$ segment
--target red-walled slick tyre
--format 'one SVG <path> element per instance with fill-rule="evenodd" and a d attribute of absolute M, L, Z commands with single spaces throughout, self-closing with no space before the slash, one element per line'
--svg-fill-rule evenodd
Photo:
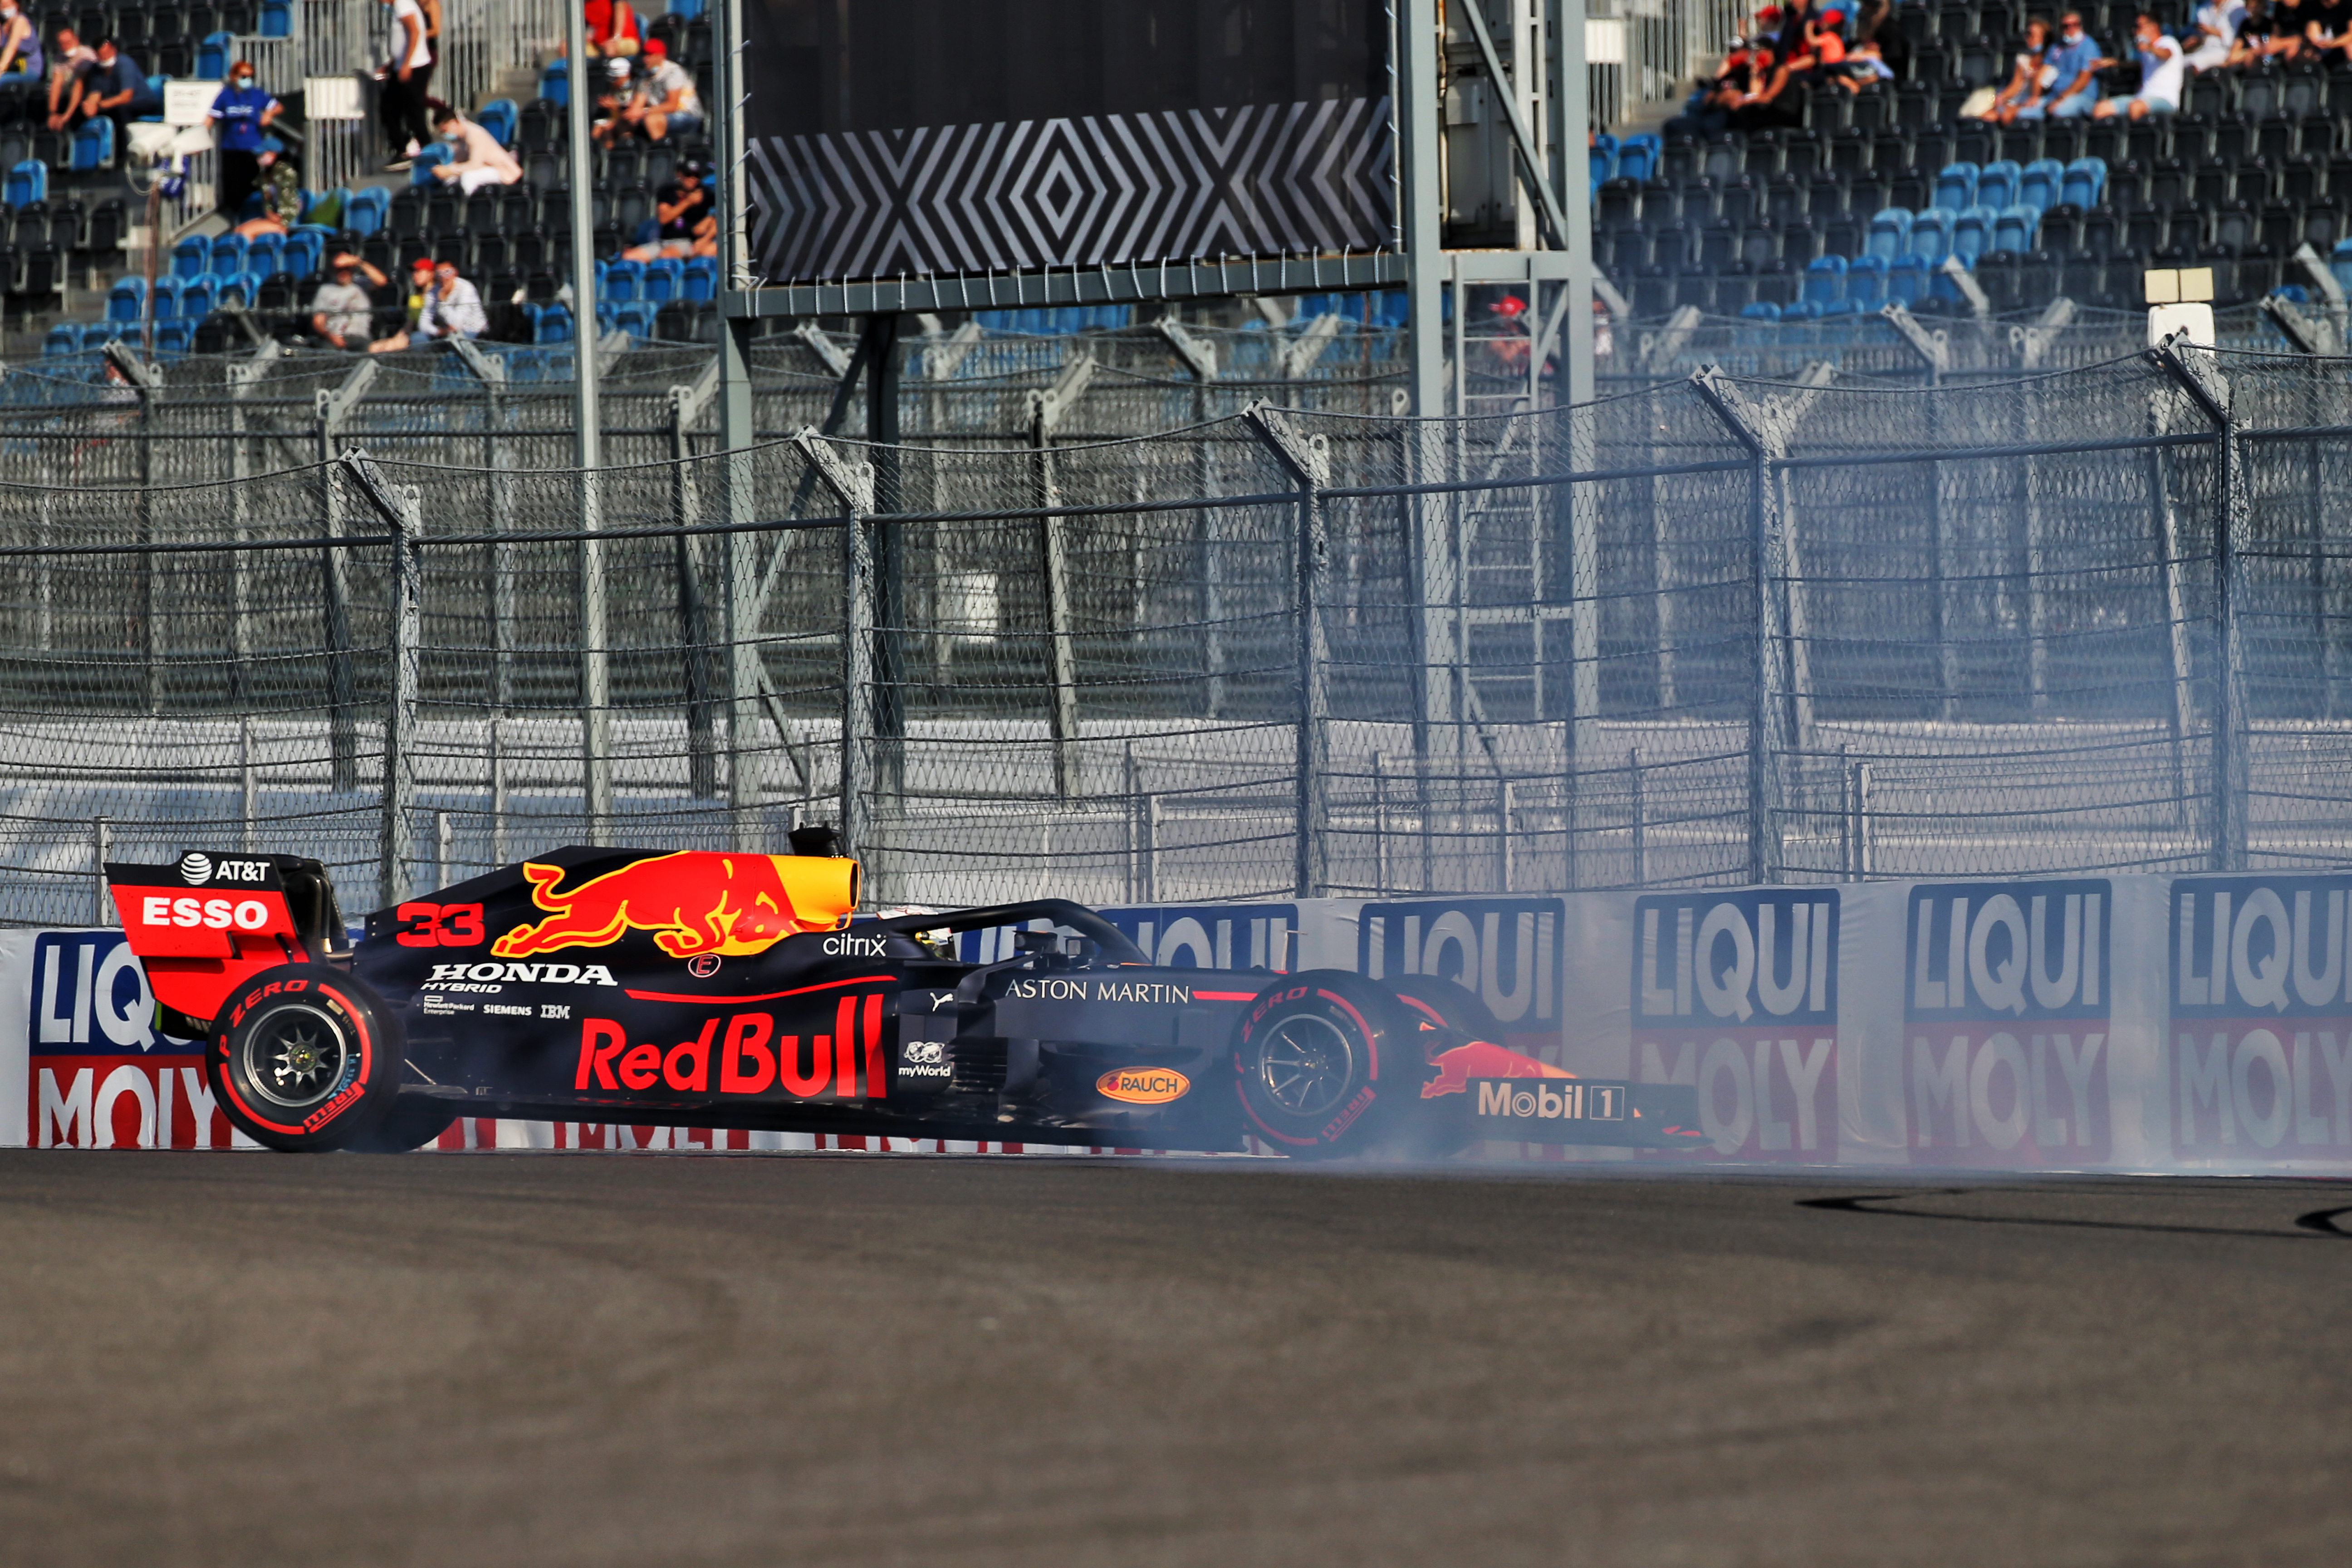
<path fill-rule="evenodd" d="M 206 1055 L 207 1074 L 216 1102 L 235 1127 L 266 1147 L 285 1152 L 319 1152 L 346 1147 L 375 1129 L 394 1106 L 399 1089 L 402 1047 L 390 1010 L 370 988 L 338 968 L 298 963 L 264 971 L 230 993 Z"/>
<path fill-rule="evenodd" d="M 1294 975 L 1259 994 L 1237 1026 L 1233 1057 L 1245 1131 L 1283 1153 L 1307 1160 L 1363 1152 L 1381 1144 L 1417 1094 L 1426 1070 L 1397 1023 L 1397 1004 L 1381 987 L 1345 971 L 1314 971 Z"/>

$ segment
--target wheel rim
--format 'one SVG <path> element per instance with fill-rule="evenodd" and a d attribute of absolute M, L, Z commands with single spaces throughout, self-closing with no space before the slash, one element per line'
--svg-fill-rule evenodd
<path fill-rule="evenodd" d="M 315 1005 L 297 1003 L 278 1006 L 257 1021 L 244 1043 L 243 1058 L 244 1076 L 258 1094 L 278 1107 L 298 1111 L 316 1106 L 343 1088 L 356 1062 L 341 1023 Z"/>
<path fill-rule="evenodd" d="M 1318 1116 L 1337 1107 L 1355 1076 L 1355 1053 L 1351 1040 L 1328 1020 L 1311 1014 L 1297 1014 L 1280 1020 L 1265 1037 L 1258 1056 L 1258 1079 L 1269 1098 L 1285 1111 L 1303 1117 Z"/>

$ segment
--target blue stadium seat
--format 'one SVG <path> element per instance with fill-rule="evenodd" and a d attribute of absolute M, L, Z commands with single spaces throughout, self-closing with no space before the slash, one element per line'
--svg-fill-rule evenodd
<path fill-rule="evenodd" d="M 657 304 L 669 302 L 681 297 L 683 284 L 681 262 L 676 258 L 664 258 L 644 264 L 641 296 L 643 300 Z"/>
<path fill-rule="evenodd" d="M 115 283 L 109 291 L 106 310 L 106 321 L 110 323 L 135 324 L 143 319 L 148 285 L 142 276 L 127 276 Z"/>
<path fill-rule="evenodd" d="M 1824 256 L 1814 259 L 1807 265 L 1801 283 L 1801 300 L 1817 304 L 1827 304 L 1843 299 L 1849 265 L 1844 258 L 1833 256 Z"/>
<path fill-rule="evenodd" d="M 1662 153 L 1662 140 L 1658 135 L 1646 133 L 1622 138 L 1618 147 L 1612 177 L 1645 182 L 1655 176 Z"/>
<path fill-rule="evenodd" d="M 653 338 L 657 308 L 651 303 L 641 300 L 614 306 L 611 325 L 638 339 Z"/>
<path fill-rule="evenodd" d="M 265 276 L 257 271 L 247 270 L 232 278 L 217 280 L 219 285 L 218 298 L 224 300 L 234 293 L 240 302 L 250 309 L 257 306 Z"/>
<path fill-rule="evenodd" d="M 2329 268 L 2338 283 L 2348 293 L 2352 293 L 2352 237 L 2336 244 L 2329 259 Z"/>
<path fill-rule="evenodd" d="M 217 82 L 226 77 L 229 58 L 235 47 L 235 34 L 225 30 L 219 30 L 205 35 L 200 42 L 196 54 L 195 73 L 199 79 Z"/>
<path fill-rule="evenodd" d="M 1913 307 L 1928 295 L 1929 288 L 1929 269 L 1927 264 L 1916 257 L 1908 257 L 1891 265 L 1886 273 L 1886 302 Z"/>
<path fill-rule="evenodd" d="M 499 98 L 484 104 L 476 116 L 476 121 L 495 136 L 502 146 L 512 146 L 520 110 L 512 99 Z"/>
<path fill-rule="evenodd" d="M 1887 207 L 1880 210 L 1872 216 L 1865 242 L 1865 255 L 1891 262 L 1908 254 L 1915 216 L 1906 208 Z"/>
<path fill-rule="evenodd" d="M 171 273 L 174 279 L 183 280 L 203 276 L 209 268 L 211 242 L 201 236 L 188 236 L 173 246 Z"/>
<path fill-rule="evenodd" d="M 187 353 L 192 347 L 197 320 L 177 320 L 168 322 L 158 322 L 154 335 L 154 345 L 158 355 L 170 354 L 175 355 Z"/>
<path fill-rule="evenodd" d="M 47 163 L 36 159 L 26 159 L 10 167 L 0 187 L 0 197 L 11 209 L 20 209 L 34 202 L 46 200 L 48 172 Z"/>
<path fill-rule="evenodd" d="M 1822 320 L 1859 318 L 1864 311 L 1864 307 L 1855 300 L 1849 299 L 1823 304 L 1821 308 Z"/>
<path fill-rule="evenodd" d="M 223 279 L 232 278 L 247 269 L 248 244 L 243 237 L 231 232 L 219 236 L 210 242 L 206 271 L 213 277 Z"/>
<path fill-rule="evenodd" d="M 86 351 L 100 350 L 109 342 L 124 335 L 120 324 L 107 321 L 82 324 L 81 347 Z"/>
<path fill-rule="evenodd" d="M 182 280 L 169 276 L 157 278 L 153 291 L 153 319 L 159 322 L 175 320 L 179 312 Z"/>
<path fill-rule="evenodd" d="M 2000 211 L 1993 226 L 1989 249 L 2008 251 L 2022 256 L 2035 249 L 2041 215 L 2040 209 L 2020 202 Z"/>
<path fill-rule="evenodd" d="M 1991 238 L 1997 217 L 1993 209 L 1984 205 L 1971 205 L 1952 221 L 1950 252 L 1959 257 L 1964 265 L 1973 268 L 1979 258 L 1993 247 Z"/>
<path fill-rule="evenodd" d="M 1911 227 L 1906 254 L 1932 266 L 1941 261 L 1952 249 L 1956 213 L 1938 208 L 1917 215 Z"/>
<path fill-rule="evenodd" d="M 2065 179 L 2065 166 L 2053 157 L 2036 160 L 2026 165 L 2022 172 L 2016 199 L 2018 204 L 2032 207 L 2038 213 L 2058 205 Z"/>
<path fill-rule="evenodd" d="M 2107 172 L 2105 159 L 2085 156 L 2065 165 L 2060 197 L 2062 203 L 2076 205 L 2086 211 L 2102 202 Z"/>
<path fill-rule="evenodd" d="M 632 301 L 644 298 L 645 266 L 641 263 L 625 258 L 616 258 L 605 263 L 599 289 L 600 298 L 614 303 Z"/>
<path fill-rule="evenodd" d="M 382 186 L 370 186 L 355 191 L 346 207 L 346 228 L 363 237 L 380 232 L 384 226 L 390 200 L 390 192 Z"/>
<path fill-rule="evenodd" d="M 266 277 L 285 268 L 286 238 L 274 235 L 262 235 L 247 242 L 246 265 L 247 268 Z"/>
<path fill-rule="evenodd" d="M 208 276 L 181 280 L 176 319 L 192 323 L 199 321 L 211 313 L 215 307 L 217 286 L 222 280 Z"/>
<path fill-rule="evenodd" d="M 326 231 L 308 226 L 299 226 L 285 237 L 281 268 L 299 278 L 309 278 L 320 270 L 331 234 Z"/>
<path fill-rule="evenodd" d="M 292 0 L 260 0 L 258 36 L 267 38 L 285 38 L 292 36 Z"/>
<path fill-rule="evenodd" d="M 686 258 L 682 268 L 681 298 L 688 301 L 704 302 L 715 300 L 717 269 L 715 258 L 707 256 Z"/>
<path fill-rule="evenodd" d="M 77 173 L 95 172 L 111 168 L 115 161 L 115 126 L 110 119 L 100 117 L 87 121 L 74 131 L 70 147 L 70 168 Z"/>
<path fill-rule="evenodd" d="M 1881 256 L 1872 255 L 1858 258 L 1850 264 L 1845 279 L 1845 299 L 1858 307 L 1874 310 L 1885 302 L 1889 259 Z"/>
<path fill-rule="evenodd" d="M 1781 308 L 1769 301 L 1759 300 L 1748 303 L 1741 308 L 1738 315 L 1745 320 L 1777 322 L 1781 319 Z"/>
<path fill-rule="evenodd" d="M 538 94 L 541 100 L 561 108 L 568 108 L 570 79 L 566 62 L 561 58 L 550 63 L 541 70 L 538 82 Z"/>
<path fill-rule="evenodd" d="M 2015 204 L 2022 172 L 2015 160 L 2002 159 L 1984 164 L 1980 170 L 1974 205 L 1988 206 L 1997 211 Z"/>
<path fill-rule="evenodd" d="M 80 353 L 82 333 L 79 325 L 72 323 L 63 323 L 50 328 L 44 338 L 43 352 L 44 357 L 62 357 Z"/>
<path fill-rule="evenodd" d="M 704 0 L 671 0 L 667 14 L 671 16 L 689 20 L 700 18 L 704 13 Z"/>
<path fill-rule="evenodd" d="M 431 172 L 435 166 L 452 161 L 453 152 L 448 143 L 436 141 L 420 149 L 413 162 L 410 173 L 410 184 L 414 186 L 428 186 L 439 184 Z"/>
<path fill-rule="evenodd" d="M 543 306 L 534 324 L 533 342 L 541 345 L 571 342 L 573 338 L 573 318 L 568 307 L 559 303 Z"/>
<path fill-rule="evenodd" d="M 1957 214 L 1976 204 L 1976 192 L 1979 173 L 1978 165 L 1972 163 L 1956 161 L 1946 164 L 1937 177 L 1932 205 L 1933 208 Z"/>

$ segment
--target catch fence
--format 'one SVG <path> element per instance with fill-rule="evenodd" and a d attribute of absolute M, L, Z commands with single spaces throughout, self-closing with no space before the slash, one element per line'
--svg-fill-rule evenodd
<path fill-rule="evenodd" d="M 593 474 L 554 468 L 562 417 L 520 395 L 469 429 L 420 395 L 416 434 L 338 427 L 301 376 L 245 430 L 158 438 L 172 402 L 129 397 L 14 426 L 0 453 L 0 920 L 58 923 L 98 914 L 95 862 L 244 847 L 327 859 L 354 907 L 406 896 L 566 842 L 779 850 L 795 820 L 840 825 L 879 903 L 960 904 L 1051 893 L 1097 902 L 2331 865 L 2351 859 L 2352 361 L 2178 348 L 2044 375 L 1928 389 L 1706 374 L 1586 405 L 1453 421 L 1391 416 L 1384 384 L 1342 377 L 1233 413 L 1220 390 L 1155 384 L 1121 414 L 1164 433 L 1108 441 L 1036 416 L 1066 366 L 1010 371 L 992 413 L 912 414 L 930 388 L 909 379 L 901 446 L 803 431 L 731 455 L 649 414 Z M 823 426 L 830 383 L 762 388 L 763 426 Z M 677 408 L 658 365 L 632 395 Z"/>

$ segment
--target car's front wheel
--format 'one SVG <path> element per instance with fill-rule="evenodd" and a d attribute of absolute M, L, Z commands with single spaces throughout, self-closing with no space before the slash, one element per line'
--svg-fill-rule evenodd
<path fill-rule="evenodd" d="M 1245 1130 L 1280 1152 L 1297 1158 L 1318 1159 L 1364 1152 L 1381 1142 L 1419 1088 L 1423 1064 L 1412 1058 L 1394 1017 L 1394 1003 L 1378 987 L 1346 971 L 1316 971 L 1292 976 L 1259 994 L 1237 1026 L 1233 1058 Z"/>
<path fill-rule="evenodd" d="M 320 964 L 293 964 L 262 972 L 231 993 L 206 1055 L 207 1073 L 217 1104 L 235 1127 L 265 1146 L 285 1152 L 317 1152 L 348 1147 L 376 1126 L 393 1108 L 399 1088 L 401 1048 L 391 1011 L 370 988 L 340 969 Z"/>

